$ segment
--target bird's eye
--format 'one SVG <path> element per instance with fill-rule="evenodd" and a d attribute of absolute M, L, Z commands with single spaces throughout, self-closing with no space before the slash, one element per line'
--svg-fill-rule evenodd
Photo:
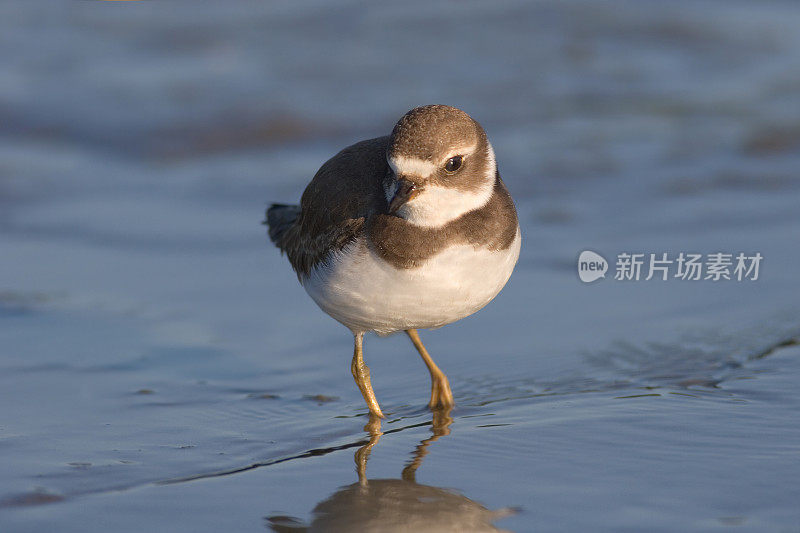
<path fill-rule="evenodd" d="M 463 156 L 458 155 L 448 159 L 445 166 L 445 170 L 448 172 L 454 172 L 458 170 L 461 166 L 463 161 Z"/>

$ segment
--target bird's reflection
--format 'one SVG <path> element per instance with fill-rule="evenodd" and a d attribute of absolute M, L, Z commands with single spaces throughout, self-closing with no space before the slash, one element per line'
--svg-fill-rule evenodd
<path fill-rule="evenodd" d="M 369 455 L 382 436 L 381 419 L 373 416 L 365 428 L 371 440 L 356 451 L 354 458 L 359 482 L 342 488 L 314 508 L 310 526 L 290 517 L 275 516 L 267 518 L 269 527 L 275 532 L 374 532 L 427 531 L 431 532 L 460 531 L 491 532 L 503 531 L 493 526 L 492 522 L 515 512 L 509 508 L 491 511 L 480 504 L 453 491 L 417 483 L 415 479 L 416 473 L 428 451 L 429 446 L 438 439 L 449 434 L 452 421 L 449 408 L 434 411 L 432 426 L 432 436 L 423 440 L 416 448 L 412 458 L 404 468 L 400 479 L 368 479 L 366 472 Z"/>

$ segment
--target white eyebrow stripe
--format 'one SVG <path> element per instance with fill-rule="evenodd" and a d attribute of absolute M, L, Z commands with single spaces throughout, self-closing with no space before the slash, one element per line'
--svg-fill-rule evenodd
<path fill-rule="evenodd" d="M 445 161 L 450 158 L 455 156 L 460 155 L 465 157 L 474 152 L 478 145 L 472 144 L 472 145 L 460 147 L 451 151 L 444 159 Z"/>
<path fill-rule="evenodd" d="M 426 177 L 430 175 L 435 171 L 437 167 L 434 163 L 416 158 L 410 158 L 402 156 L 395 156 L 388 159 L 388 164 L 397 175 L 414 175 L 422 177 Z"/>
<path fill-rule="evenodd" d="M 395 156 L 388 159 L 388 164 L 396 174 L 405 174 L 416 175 L 422 177 L 427 177 L 434 173 L 438 168 L 438 164 L 432 162 L 416 158 L 401 156 Z M 451 151 L 443 160 L 444 161 L 452 157 L 459 155 L 466 156 L 474 151 L 478 145 L 472 144 L 473 145 L 459 147 Z"/>

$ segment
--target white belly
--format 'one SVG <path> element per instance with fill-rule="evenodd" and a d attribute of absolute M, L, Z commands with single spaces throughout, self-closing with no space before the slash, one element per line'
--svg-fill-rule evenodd
<path fill-rule="evenodd" d="M 470 315 L 486 305 L 497 295 L 510 277 L 519 255 L 521 239 L 519 229 L 514 241 L 508 249 L 499 251 L 476 249 L 470 245 L 452 246 L 414 269 L 398 269 L 378 258 L 362 240 L 356 241 L 330 259 L 327 263 L 314 269 L 302 282 L 307 292 L 324 311 L 355 332 L 375 331 L 380 334 L 409 329 L 420 329 L 440 327 Z"/>

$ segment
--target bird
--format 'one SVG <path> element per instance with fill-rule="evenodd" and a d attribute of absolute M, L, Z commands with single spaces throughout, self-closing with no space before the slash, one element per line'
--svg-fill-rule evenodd
<path fill-rule="evenodd" d="M 372 387 L 369 369 L 363 358 L 363 336 L 370 331 L 382 336 L 405 331 L 429 370 L 431 381 L 430 409 L 450 408 L 455 404 L 448 377 L 435 363 L 419 337 L 418 329 L 435 329 L 471 315 L 492 301 L 509 280 L 520 254 L 521 234 L 515 204 L 498 172 L 494 150 L 482 126 L 464 111 L 448 105 L 425 105 L 410 110 L 397 121 L 389 135 L 366 140 L 347 146 L 322 165 L 304 191 L 299 205 L 273 204 L 268 207 L 265 222 L 270 240 L 285 253 L 303 288 L 322 310 L 349 329 L 355 338 L 351 372 L 372 416 L 385 419 Z"/>

